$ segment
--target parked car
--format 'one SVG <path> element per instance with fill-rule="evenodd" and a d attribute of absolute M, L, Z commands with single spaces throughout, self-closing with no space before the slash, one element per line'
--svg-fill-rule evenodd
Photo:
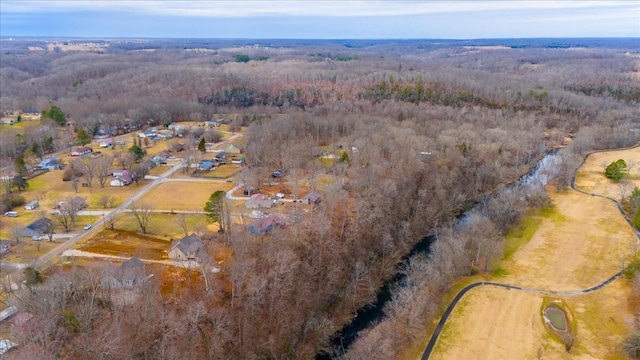
<path fill-rule="evenodd" d="M 15 211 L 9 211 L 4 213 L 4 216 L 11 217 L 17 217 L 18 215 L 19 214 Z"/>
<path fill-rule="evenodd" d="M 33 237 L 32 235 L 32 240 L 35 241 L 41 241 L 42 239 L 42 237 L 40 236 L 34 235 Z"/>
<path fill-rule="evenodd" d="M 88 230 L 92 228 L 92 225 L 90 224 L 88 224 L 84 226 L 84 230 Z"/>

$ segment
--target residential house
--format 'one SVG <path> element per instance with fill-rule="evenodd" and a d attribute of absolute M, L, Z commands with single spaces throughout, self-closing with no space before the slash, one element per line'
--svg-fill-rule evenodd
<path fill-rule="evenodd" d="M 216 161 L 221 164 L 226 164 L 226 160 L 227 154 L 225 151 L 221 151 L 215 155 L 215 161 Z"/>
<path fill-rule="evenodd" d="M 235 158 L 231 160 L 231 163 L 234 164 L 238 164 L 242 165 L 246 163 L 246 158 L 244 157 L 238 157 L 240 158 Z"/>
<path fill-rule="evenodd" d="M 19 232 L 20 236 L 32 237 L 33 236 L 40 236 L 47 233 L 52 227 L 53 223 L 49 218 L 41 217 L 20 230 Z"/>
<path fill-rule="evenodd" d="M 237 143 L 233 143 L 229 145 L 224 149 L 224 152 L 231 154 L 238 154 L 243 153 L 244 149 L 244 148 L 241 144 Z"/>
<path fill-rule="evenodd" d="M 109 269 L 102 279 L 102 286 L 111 289 L 115 289 L 136 287 L 140 285 L 144 282 L 146 277 L 144 263 L 137 257 L 132 257 L 117 267 Z"/>
<path fill-rule="evenodd" d="M 100 148 L 112 148 L 113 146 L 113 138 L 108 138 L 103 140 L 102 140 L 99 145 Z"/>
<path fill-rule="evenodd" d="M 318 193 L 312 192 L 303 197 L 303 203 L 311 204 L 315 204 L 319 202 L 321 198 L 321 197 Z"/>
<path fill-rule="evenodd" d="M 121 171 L 114 171 L 114 175 L 115 179 L 110 182 L 110 186 L 117 187 L 127 186 L 127 185 L 131 184 L 133 180 L 131 175 L 129 171 L 128 170 L 125 170 Z"/>
<path fill-rule="evenodd" d="M 42 160 L 36 167 L 36 168 L 41 169 L 52 170 L 61 168 L 60 167 L 60 159 L 56 157 L 50 157 Z"/>
<path fill-rule="evenodd" d="M 212 120 L 210 121 L 206 121 L 203 123 L 207 126 L 216 127 L 218 127 L 222 124 L 218 121 L 214 121 Z"/>
<path fill-rule="evenodd" d="M 88 204 L 86 203 L 86 199 L 79 196 L 76 196 L 69 201 L 71 202 L 63 201 L 59 202 L 54 205 L 52 209 L 83 209 L 88 207 Z"/>
<path fill-rule="evenodd" d="M 147 130 L 146 130 L 139 134 L 138 133 L 139 138 L 148 138 L 152 140 L 158 135 L 157 132 L 158 131 L 154 128 L 151 129 Z"/>
<path fill-rule="evenodd" d="M 0 256 L 4 256 L 6 254 L 10 252 L 10 250 L 11 242 L 7 240 L 0 240 Z"/>
<path fill-rule="evenodd" d="M 91 147 L 77 147 L 72 151 L 70 155 L 74 157 L 87 155 L 93 151 Z"/>
<path fill-rule="evenodd" d="M 267 195 L 261 194 L 253 194 L 247 201 L 245 205 L 246 207 L 250 209 L 263 208 L 270 208 L 273 206 L 274 200 L 270 199 Z"/>
<path fill-rule="evenodd" d="M 211 171 L 215 166 L 214 162 L 210 160 L 203 160 L 197 167 L 197 172 L 202 172 L 202 173 Z"/>
<path fill-rule="evenodd" d="M 191 234 L 173 242 L 169 251 L 168 258 L 176 260 L 192 260 L 199 261 L 199 254 L 203 247 L 204 246 L 201 238 L 195 234 Z"/>
<path fill-rule="evenodd" d="M 26 204 L 24 208 L 27 210 L 33 210 L 40 206 L 38 200 L 32 200 L 32 201 Z"/>
<path fill-rule="evenodd" d="M 170 154 L 164 151 L 155 155 L 150 159 L 155 165 L 159 165 L 165 162 L 170 156 Z"/>
<path fill-rule="evenodd" d="M 275 227 L 283 228 L 287 225 L 286 220 L 282 217 L 275 214 L 272 214 L 257 220 L 252 223 L 249 227 L 249 231 L 253 234 L 260 235 L 264 235 L 266 234 Z"/>

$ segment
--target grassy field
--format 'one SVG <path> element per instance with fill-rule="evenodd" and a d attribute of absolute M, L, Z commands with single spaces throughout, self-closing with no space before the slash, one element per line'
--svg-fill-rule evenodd
<path fill-rule="evenodd" d="M 118 230 L 113 231 L 108 229 L 100 232 L 88 240 L 78 243 L 74 248 L 79 250 L 108 255 L 123 256 L 136 256 L 147 259 L 162 260 L 167 258 L 167 252 L 170 246 L 170 241 L 152 236 L 146 236 L 132 231 Z"/>
<path fill-rule="evenodd" d="M 454 310 L 430 359 L 494 358 L 499 359 L 538 359 L 540 353 L 542 358 L 565 359 L 574 358 L 597 359 L 625 359 L 618 346 L 628 331 L 633 315 L 627 299 L 631 291 L 628 280 L 620 279 L 601 290 L 583 295 L 562 298 L 575 318 L 577 339 L 570 353 L 545 329 L 541 315 L 542 295 L 490 287 L 483 287 L 472 290 L 461 302 L 463 306 Z M 631 255 L 637 241 L 633 232 L 611 201 L 578 193 L 574 191 L 550 193 L 553 207 L 528 216 L 507 236 L 507 248 L 497 276 L 486 275 L 462 279 L 451 291 L 448 301 L 466 284 L 485 279 L 526 287 L 561 291 L 579 289 L 593 286 L 619 271 Z M 602 163 L 624 158 L 627 162 L 640 161 L 640 151 L 633 149 L 589 158 L 584 167 L 580 169 L 578 186 L 584 186 L 587 190 L 607 194 L 615 194 L 617 185 L 603 178 Z M 411 348 L 404 358 L 419 358 L 426 344 L 435 324 L 431 324 L 422 344 Z"/>
<path fill-rule="evenodd" d="M 219 190 L 227 192 L 233 188 L 234 184 L 230 183 L 186 182 L 167 182 L 158 185 L 139 200 L 152 205 L 155 209 L 164 210 L 182 210 L 201 211 L 212 193 Z"/>
<path fill-rule="evenodd" d="M 184 237 L 183 220 L 186 221 L 187 231 L 191 233 L 198 229 L 203 229 L 207 228 L 206 218 L 204 214 L 190 214 L 185 216 L 177 214 L 153 213 L 150 218 L 147 231 L 150 236 L 161 238 L 166 240 Z M 122 213 L 115 227 L 117 229 L 133 232 L 141 232 L 140 228 L 133 214 L 129 213 Z"/>

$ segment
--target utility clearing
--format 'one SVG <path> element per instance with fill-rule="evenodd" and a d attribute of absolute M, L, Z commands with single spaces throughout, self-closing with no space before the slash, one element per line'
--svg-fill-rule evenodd
<path fill-rule="evenodd" d="M 629 330 L 634 317 L 629 305 L 630 285 L 626 279 L 618 279 L 603 288 L 587 294 L 554 297 L 488 286 L 475 288 L 462 299 L 449 318 L 430 359 L 623 359 L 619 345 Z M 621 270 L 637 248 L 637 239 L 614 203 L 606 199 L 570 190 L 550 193 L 553 206 L 552 210 L 533 215 L 542 219 L 536 222 L 526 222 L 537 226 L 531 239 L 510 257 L 499 265 L 505 275 L 490 278 L 491 281 L 529 288 L 556 291 L 570 291 L 584 289 L 598 284 Z M 629 193 L 640 180 L 640 148 L 592 154 L 578 171 L 575 188 L 591 193 L 609 196 L 619 201 L 621 186 L 629 187 Z M 545 327 L 543 312 L 544 303 L 562 299 L 564 308 L 572 317 L 575 338 L 568 353 L 566 344 Z M 610 163 L 621 158 L 631 164 L 629 176 L 620 183 L 614 183 L 604 177 L 604 168 Z"/>

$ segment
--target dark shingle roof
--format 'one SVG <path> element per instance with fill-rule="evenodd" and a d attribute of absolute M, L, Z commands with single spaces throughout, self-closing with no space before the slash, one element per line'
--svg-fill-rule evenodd
<path fill-rule="evenodd" d="M 185 254 L 197 252 L 203 245 L 202 239 L 198 236 L 194 234 L 191 234 L 175 242 L 172 248 L 176 247 Z"/>

